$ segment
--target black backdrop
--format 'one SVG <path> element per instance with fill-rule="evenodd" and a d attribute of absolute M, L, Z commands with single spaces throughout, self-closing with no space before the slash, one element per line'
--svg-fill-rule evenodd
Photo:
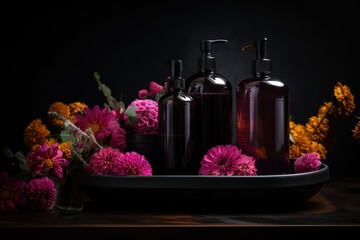
<path fill-rule="evenodd" d="M 358 80 L 360 66 L 358 58 L 358 40 L 354 35 L 358 31 L 356 7 L 343 2 L 335 4 L 306 3 L 301 1 L 282 4 L 271 1 L 264 3 L 256 1 L 244 3 L 233 1 L 195 1 L 172 1 L 162 2 L 152 1 L 148 3 L 116 1 L 105 3 L 87 3 L 67 4 L 63 2 L 44 4 L 26 3 L 14 3 L 8 8 L 2 10 L 8 12 L 10 16 L 5 19 L 4 36 L 8 43 L 4 48 L 10 62 L 11 74 L 9 79 L 3 79 L 1 98 L 2 120 L 2 144 L 14 150 L 23 150 L 23 131 L 29 122 L 36 118 L 44 118 L 50 104 L 56 101 L 67 103 L 78 101 L 86 102 L 90 106 L 103 103 L 104 99 L 92 77 L 94 71 L 99 72 L 103 81 L 112 89 L 114 97 L 119 99 L 123 94 L 123 100 L 128 103 L 137 97 L 137 90 L 147 88 L 150 81 L 163 82 L 167 73 L 166 61 L 173 59 L 182 59 L 184 64 L 183 76 L 187 77 L 196 72 L 196 62 L 199 55 L 199 40 L 221 38 L 229 40 L 228 44 L 214 46 L 213 54 L 217 59 L 217 71 L 231 80 L 234 90 L 241 80 L 251 75 L 251 60 L 254 56 L 253 52 L 241 52 L 241 48 L 246 44 L 259 40 L 264 37 L 268 38 L 268 55 L 273 61 L 273 75 L 280 78 L 289 85 L 291 97 L 291 113 L 299 123 L 305 123 L 308 117 L 316 114 L 319 107 L 323 102 L 331 100 L 334 84 L 339 81 L 350 86 L 358 107 L 360 95 Z M 353 116 L 336 122 L 337 141 L 325 162 L 331 167 L 331 176 L 360 176 L 359 154 L 360 144 L 353 140 L 351 131 L 355 125 L 357 119 Z M 7 166 L 8 162 L 2 157 L 1 167 Z"/>

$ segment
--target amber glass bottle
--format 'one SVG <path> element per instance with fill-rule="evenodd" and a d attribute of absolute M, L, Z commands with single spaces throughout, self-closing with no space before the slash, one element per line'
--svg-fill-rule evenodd
<path fill-rule="evenodd" d="M 196 158 L 200 160 L 209 149 L 217 145 L 221 145 L 230 144 L 232 141 L 232 87 L 230 82 L 223 76 L 216 72 L 216 66 L 215 57 L 211 57 L 212 44 L 219 43 L 226 43 L 227 40 L 220 39 L 216 40 L 202 40 L 200 45 L 201 49 L 201 55 L 198 59 L 198 72 L 190 77 L 186 81 L 186 86 L 188 86 L 188 91 L 195 101 L 196 141 L 196 150 L 194 154 Z"/>
<path fill-rule="evenodd" d="M 159 117 L 159 127 L 161 146 L 164 162 L 164 173 L 173 175 L 180 174 L 197 174 L 199 167 L 199 161 L 195 161 L 193 153 L 194 147 L 194 119 L 194 101 L 185 90 L 185 79 L 181 78 L 182 64 L 181 60 L 176 60 L 173 65 L 173 90 L 171 94 L 164 98 L 159 103 Z"/>
<path fill-rule="evenodd" d="M 266 52 L 267 39 L 265 38 L 259 42 L 245 46 L 243 50 L 253 47 L 256 49 L 256 58 L 252 63 L 252 67 L 253 77 L 240 82 L 236 90 L 236 94 L 237 124 L 237 146 L 246 154 L 254 157 L 257 160 L 255 164 L 258 170 L 258 174 L 283 174 L 289 172 L 289 88 L 284 82 L 277 78 L 271 76 L 271 60 L 267 59 Z"/>

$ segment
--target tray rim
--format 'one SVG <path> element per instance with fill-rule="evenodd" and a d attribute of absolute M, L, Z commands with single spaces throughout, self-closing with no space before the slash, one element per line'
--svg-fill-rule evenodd
<path fill-rule="evenodd" d="M 108 175 L 90 174 L 82 172 L 76 177 L 78 185 L 90 187 L 113 188 L 118 188 L 125 189 L 129 188 L 136 189 L 265 189 L 297 187 L 322 183 L 330 179 L 329 168 L 326 164 L 322 163 L 319 170 L 303 173 L 296 173 L 277 175 L 240 176 L 220 176 L 198 175 L 164 175 L 142 176 L 120 176 Z"/>

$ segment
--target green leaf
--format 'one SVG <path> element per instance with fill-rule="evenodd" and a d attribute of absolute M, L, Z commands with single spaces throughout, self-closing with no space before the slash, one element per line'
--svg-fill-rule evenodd
<path fill-rule="evenodd" d="M 130 108 L 126 111 L 126 115 L 128 116 L 129 123 L 131 127 L 134 127 L 136 124 L 138 120 L 136 113 L 136 106 L 134 106 Z"/>
<path fill-rule="evenodd" d="M 124 110 L 125 112 L 126 107 L 125 109 L 125 103 L 122 101 L 120 101 L 119 104 L 123 112 Z"/>
<path fill-rule="evenodd" d="M 106 98 L 108 105 L 113 109 L 117 109 L 122 108 L 120 109 L 125 110 L 125 105 L 122 101 L 118 101 L 112 96 L 110 88 L 105 85 L 106 84 L 101 83 L 100 79 L 100 75 L 96 72 L 94 73 L 94 77 L 98 84 L 98 88 L 100 92 L 101 90 L 103 94 Z"/>
<path fill-rule="evenodd" d="M 109 104 L 112 109 L 117 109 L 119 108 L 119 104 L 118 103 L 112 96 L 108 96 L 107 99 L 108 104 Z"/>
<path fill-rule="evenodd" d="M 27 163 L 26 158 L 24 154 L 21 152 L 19 151 L 15 153 L 15 157 L 19 160 L 19 167 L 24 170 L 28 170 L 29 169 Z"/>
<path fill-rule="evenodd" d="M 154 100 L 155 98 L 156 103 L 157 101 L 158 103 L 161 96 L 160 94 L 156 94 Z"/>
<path fill-rule="evenodd" d="M 15 157 L 14 156 L 14 155 L 11 150 L 7 147 L 3 147 L 3 151 L 6 157 L 11 158 Z"/>
<path fill-rule="evenodd" d="M 94 77 L 96 81 L 100 81 L 100 76 L 98 72 L 94 72 Z"/>
<path fill-rule="evenodd" d="M 70 142 L 75 143 L 76 141 L 75 137 L 68 131 L 66 130 L 62 130 L 64 131 L 61 131 L 60 135 L 62 142 Z"/>

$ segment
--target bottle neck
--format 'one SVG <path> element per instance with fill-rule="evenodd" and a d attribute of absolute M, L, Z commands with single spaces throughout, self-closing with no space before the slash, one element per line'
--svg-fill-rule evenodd
<path fill-rule="evenodd" d="M 254 74 L 254 77 L 259 78 L 270 78 L 271 77 L 271 73 L 258 72 Z"/>

